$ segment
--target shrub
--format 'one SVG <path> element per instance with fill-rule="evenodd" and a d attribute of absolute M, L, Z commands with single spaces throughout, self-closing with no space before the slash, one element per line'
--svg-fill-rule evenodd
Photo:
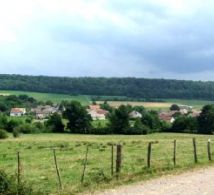
<path fill-rule="evenodd" d="M 27 134 L 36 133 L 41 133 L 41 132 L 35 125 L 26 123 L 26 124 L 21 125 L 16 128 L 15 130 L 21 133 Z"/>
<path fill-rule="evenodd" d="M 96 127 L 98 128 L 93 128 L 89 130 L 89 134 L 95 134 L 99 135 L 112 134 L 113 133 L 112 129 L 111 129 L 107 127 Z"/>
<path fill-rule="evenodd" d="M 33 193 L 31 187 L 27 186 L 26 183 L 22 182 L 18 187 L 13 177 L 8 177 L 8 175 L 6 175 L 4 171 L 0 170 L 0 194 L 5 195 L 15 195 L 20 194 L 18 195 L 23 195 L 40 194 L 38 193 Z"/>
<path fill-rule="evenodd" d="M 8 194 L 6 192 L 10 191 L 9 190 L 9 180 L 6 175 L 3 171 L 0 171 L 0 194 Z"/>
<path fill-rule="evenodd" d="M 13 137 L 16 138 L 20 136 L 20 133 L 18 129 L 14 129 L 13 132 Z"/>
<path fill-rule="evenodd" d="M 6 131 L 5 130 L 1 130 L 0 128 L 0 139 L 6 139 L 8 136 Z"/>
<path fill-rule="evenodd" d="M 13 130 L 23 123 L 21 120 L 13 119 L 11 119 L 7 124 L 6 130 L 9 132 L 13 132 Z"/>

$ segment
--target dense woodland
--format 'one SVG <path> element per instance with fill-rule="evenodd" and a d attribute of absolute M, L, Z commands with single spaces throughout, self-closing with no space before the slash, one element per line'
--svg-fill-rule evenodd
<path fill-rule="evenodd" d="M 77 78 L 59 77 L 37 76 L 6 75 L 0 75 L 0 89 L 5 90 L 13 90 L 32 91 L 36 92 L 59 93 L 77 95 L 107 96 L 125 96 L 131 98 L 142 98 L 146 99 L 157 98 L 170 98 L 189 99 L 193 99 L 214 100 L 214 82 L 190 81 L 167 80 L 163 79 L 154 79 L 132 78 L 97 78 L 85 77 Z"/>

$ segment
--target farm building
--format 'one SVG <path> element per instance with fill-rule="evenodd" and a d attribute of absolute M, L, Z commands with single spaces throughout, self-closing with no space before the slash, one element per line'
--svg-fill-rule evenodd
<path fill-rule="evenodd" d="M 88 110 L 87 108 L 88 113 L 91 117 L 93 120 L 105 120 L 107 115 L 109 112 L 103 109 L 101 109 L 99 105 L 90 105 Z"/>
<path fill-rule="evenodd" d="M 162 112 L 160 113 L 159 114 L 159 119 L 165 121 L 169 123 L 173 123 L 175 120 L 174 116 L 172 116 L 176 113 L 174 112 Z"/>
<path fill-rule="evenodd" d="M 55 113 L 59 111 L 57 107 L 54 107 L 46 105 L 47 106 L 39 106 L 36 108 L 30 110 L 32 111 L 30 112 L 35 113 L 37 119 L 44 119 Z"/>
<path fill-rule="evenodd" d="M 26 109 L 24 108 L 12 108 L 10 112 L 10 116 L 22 116 L 26 114 Z"/>

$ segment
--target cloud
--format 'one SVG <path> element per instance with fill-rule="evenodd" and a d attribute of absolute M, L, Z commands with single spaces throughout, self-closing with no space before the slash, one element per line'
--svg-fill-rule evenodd
<path fill-rule="evenodd" d="M 174 78 L 189 79 L 203 79 L 203 75 L 213 80 L 214 67 L 213 66 L 214 40 L 212 37 L 214 30 L 212 23 L 214 3 L 210 0 L 206 1 L 206 5 L 202 0 L 180 0 L 176 1 L 166 0 L 157 0 L 145 1 L 135 0 L 131 1 L 125 0 L 82 0 L 76 1 L 72 0 L 21 0 L 18 2 L 14 0 L 9 0 L 0 4 L 0 71 L 3 73 L 36 74 L 67 76 L 124 76 Z"/>

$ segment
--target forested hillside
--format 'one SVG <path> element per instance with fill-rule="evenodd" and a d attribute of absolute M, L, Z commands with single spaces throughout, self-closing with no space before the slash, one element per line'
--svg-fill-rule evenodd
<path fill-rule="evenodd" d="M 136 98 L 143 98 L 147 99 L 152 98 L 168 98 L 191 99 L 197 99 L 214 100 L 214 82 L 190 81 L 167 80 L 163 79 L 154 79 L 132 78 L 97 78 L 85 77 L 77 78 L 59 77 L 37 76 L 6 75 L 0 75 L 0 90 L 11 90 L 32 91 L 36 92 L 59 93 L 77 95 L 115 96 L 124 96 Z"/>

